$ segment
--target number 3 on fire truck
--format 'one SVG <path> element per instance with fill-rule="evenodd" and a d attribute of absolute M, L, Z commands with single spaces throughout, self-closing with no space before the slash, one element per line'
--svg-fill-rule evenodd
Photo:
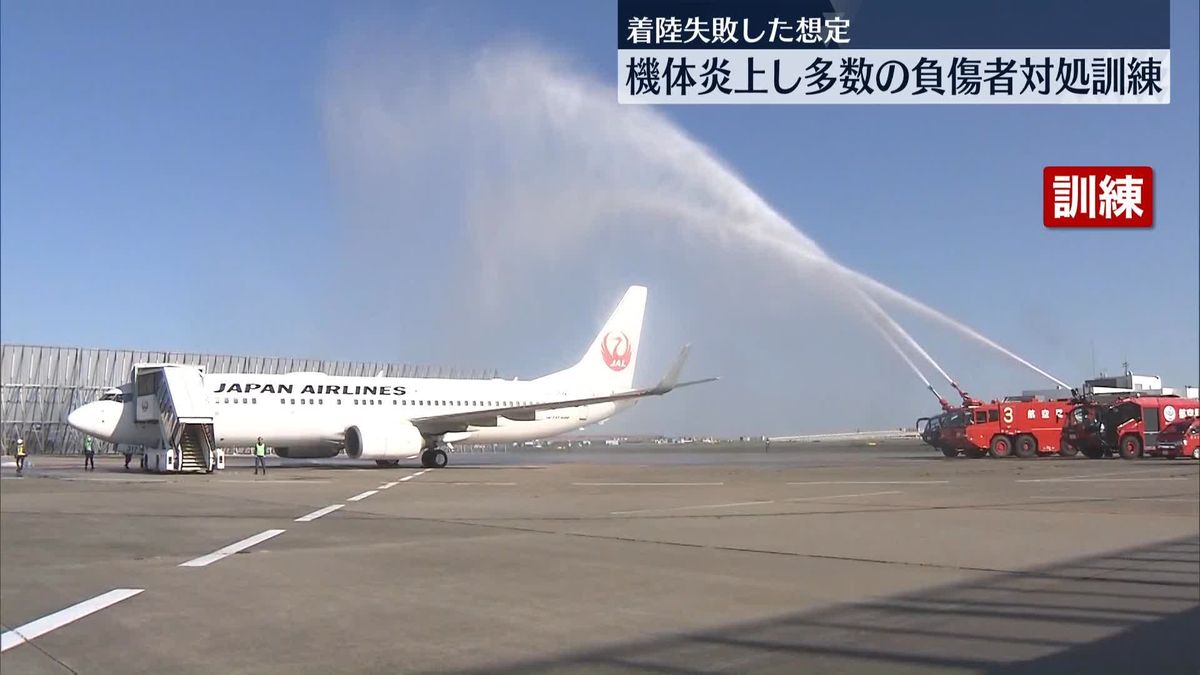
<path fill-rule="evenodd" d="M 1012 407 L 1003 407 L 1003 422 L 1010 425 L 1013 421 L 1014 416 Z"/>

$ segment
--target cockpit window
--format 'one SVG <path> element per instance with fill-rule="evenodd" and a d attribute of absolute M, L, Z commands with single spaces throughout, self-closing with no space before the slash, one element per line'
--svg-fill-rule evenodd
<path fill-rule="evenodd" d="M 124 399 L 123 394 L 119 389 L 109 389 L 102 393 L 99 399 L 101 401 L 108 401 L 123 402 Z"/>

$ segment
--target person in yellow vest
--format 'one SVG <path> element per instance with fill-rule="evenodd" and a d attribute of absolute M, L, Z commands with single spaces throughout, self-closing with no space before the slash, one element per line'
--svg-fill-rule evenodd
<path fill-rule="evenodd" d="M 27 452 L 23 438 L 17 438 L 16 450 L 17 472 L 19 473 L 23 471 Z"/>
<path fill-rule="evenodd" d="M 95 454 L 93 444 L 93 440 L 91 436 L 85 436 L 84 441 L 85 469 L 95 471 L 94 458 Z"/>
<path fill-rule="evenodd" d="M 266 448 L 262 437 L 258 437 L 255 447 L 254 454 L 254 460 L 255 474 L 257 476 L 260 466 L 265 477 L 266 472 L 265 455 L 266 457 Z"/>

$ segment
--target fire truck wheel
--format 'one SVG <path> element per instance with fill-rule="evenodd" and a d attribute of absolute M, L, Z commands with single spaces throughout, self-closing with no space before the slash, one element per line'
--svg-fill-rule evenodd
<path fill-rule="evenodd" d="M 1122 438 L 1119 447 L 1120 456 L 1125 459 L 1134 459 L 1140 457 L 1142 453 L 1142 443 L 1140 438 L 1132 433 Z"/>
<path fill-rule="evenodd" d="M 951 448 L 941 448 L 941 451 L 944 456 L 950 458 L 955 458 L 959 453 L 957 449 Z"/>
<path fill-rule="evenodd" d="M 1059 450 L 1059 454 L 1064 457 L 1070 457 L 1074 456 L 1079 453 L 1079 449 L 1075 445 L 1068 443 L 1064 443 Z"/>
<path fill-rule="evenodd" d="M 1015 442 L 1015 454 L 1019 457 L 1025 459 L 1036 457 L 1038 453 L 1038 444 L 1036 440 L 1032 435 L 1027 434 L 1023 434 L 1016 437 Z"/>
<path fill-rule="evenodd" d="M 975 459 L 981 458 L 985 456 L 986 452 L 982 450 L 973 449 L 963 450 L 963 455 L 968 458 Z"/>
<path fill-rule="evenodd" d="M 1011 456 L 1013 450 L 1012 443 L 1008 437 L 1003 435 L 996 435 L 991 440 L 988 453 L 994 458 L 1003 458 Z"/>

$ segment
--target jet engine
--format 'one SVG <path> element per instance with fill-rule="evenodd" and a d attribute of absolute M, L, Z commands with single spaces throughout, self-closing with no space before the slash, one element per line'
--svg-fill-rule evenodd
<path fill-rule="evenodd" d="M 361 425 L 353 425 L 346 428 L 344 438 L 346 454 L 353 459 L 380 460 L 392 460 L 401 459 L 419 453 L 426 444 L 423 436 L 415 426 L 408 422 L 397 422 L 393 423 L 376 423 Z"/>

